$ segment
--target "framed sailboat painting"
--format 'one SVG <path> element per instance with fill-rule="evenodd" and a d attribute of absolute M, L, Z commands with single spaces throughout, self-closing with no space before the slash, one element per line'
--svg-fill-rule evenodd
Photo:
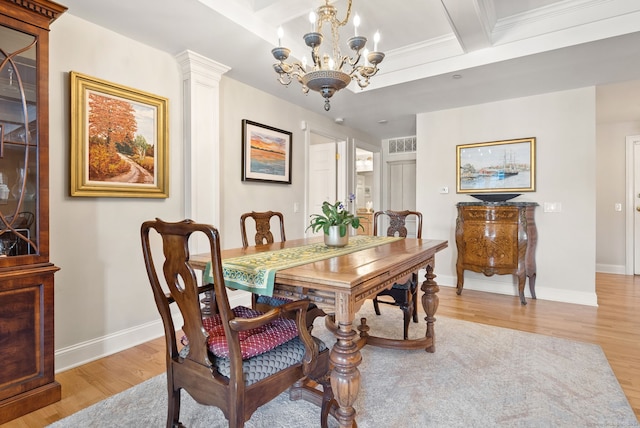
<path fill-rule="evenodd" d="M 536 137 L 517 139 L 460 145 L 456 146 L 457 150 L 457 193 L 494 193 L 517 192 L 535 192 L 535 159 Z"/>

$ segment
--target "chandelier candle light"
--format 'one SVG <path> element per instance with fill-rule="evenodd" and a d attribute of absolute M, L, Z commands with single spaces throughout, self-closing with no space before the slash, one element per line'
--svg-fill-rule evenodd
<path fill-rule="evenodd" d="M 334 93 L 346 87 L 352 80 L 356 81 L 360 88 L 366 88 L 369 84 L 369 79 L 377 73 L 379 64 L 384 58 L 384 53 L 376 51 L 380 37 L 378 31 L 374 36 L 374 46 L 373 53 L 364 48 L 367 41 L 366 37 L 357 35 L 360 22 L 360 17 L 356 14 L 353 21 L 354 29 L 354 37 L 349 38 L 348 43 L 349 48 L 354 52 L 354 56 L 342 55 L 339 46 L 339 28 L 348 23 L 352 7 L 352 0 L 348 0 L 346 16 L 342 21 L 338 20 L 336 8 L 329 4 L 329 0 L 325 0 L 325 4 L 319 7 L 315 13 L 311 11 L 309 18 L 311 25 L 311 32 L 303 36 L 306 45 L 311 48 L 311 54 L 313 65 L 307 66 L 305 57 L 301 62 L 287 63 L 291 50 L 280 45 L 283 34 L 282 28 L 278 28 L 278 47 L 272 49 L 272 54 L 279 62 L 273 65 L 274 69 L 279 76 L 278 81 L 284 85 L 288 85 L 295 79 L 302 85 L 303 93 L 308 93 L 309 89 L 319 92 L 325 99 L 324 109 L 329 112 L 330 106 L 330 99 Z M 322 30 L 325 23 L 329 24 L 331 37 L 330 52 L 321 52 L 321 47 L 324 37 Z M 362 55 L 364 64 L 360 62 Z"/>

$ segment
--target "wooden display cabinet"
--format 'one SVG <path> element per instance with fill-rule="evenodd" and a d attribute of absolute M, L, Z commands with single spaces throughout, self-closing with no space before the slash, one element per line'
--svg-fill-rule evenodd
<path fill-rule="evenodd" d="M 536 267 L 535 250 L 537 242 L 537 231 L 534 215 L 537 203 L 527 202 L 481 203 L 469 202 L 457 204 L 458 215 L 456 223 L 456 242 L 458 253 L 456 266 L 457 276 L 457 295 L 461 294 L 464 284 L 464 270 L 469 270 L 489 276 L 496 274 L 512 274 L 517 278 L 519 295 L 522 305 L 526 304 L 524 293 L 525 282 L 529 277 L 529 287 L 532 298 L 536 299 L 535 290 Z"/>
<path fill-rule="evenodd" d="M 0 303 L 0 343 L 2 347 L 2 365 L 0 369 L 0 424 L 60 400 L 62 387 L 54 378 L 54 274 L 58 269 L 49 259 L 48 94 L 48 37 L 50 24 L 67 8 L 48 0 L 0 0 Z"/>

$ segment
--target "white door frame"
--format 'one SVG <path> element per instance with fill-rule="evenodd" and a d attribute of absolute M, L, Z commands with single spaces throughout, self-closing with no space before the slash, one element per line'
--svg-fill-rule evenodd
<path fill-rule="evenodd" d="M 308 165 L 310 161 L 309 156 L 309 147 L 311 144 L 311 133 L 324 137 L 335 142 L 338 156 L 337 173 L 337 191 L 336 195 L 338 200 L 346 200 L 347 194 L 347 173 L 348 169 L 347 162 L 347 146 L 348 136 L 339 136 L 332 132 L 314 127 L 303 121 L 300 127 L 305 129 L 305 165 Z M 305 172 L 304 213 L 306 219 L 313 213 L 309 213 L 307 208 L 309 203 L 309 170 L 305 166 Z M 305 237 L 307 232 L 305 229 Z"/>
<path fill-rule="evenodd" d="M 380 210 L 382 205 L 381 203 L 382 169 L 382 150 L 381 146 L 376 146 L 353 138 L 354 143 L 352 148 L 353 152 L 352 158 L 355 160 L 355 149 L 358 148 L 369 151 L 373 153 L 373 185 L 371 191 L 373 206 L 374 211 Z M 355 162 L 352 162 L 351 180 L 355 191 L 356 176 L 357 172 L 355 166 Z"/>
<path fill-rule="evenodd" d="M 640 135 L 626 136 L 626 217 L 626 250 L 625 275 L 634 275 L 634 259 L 635 251 L 640 251 L 640 248 L 636 249 L 635 247 L 634 218 L 635 214 L 634 189 L 634 150 L 640 150 L 640 145 L 634 148 L 635 144 L 640 142 Z"/>

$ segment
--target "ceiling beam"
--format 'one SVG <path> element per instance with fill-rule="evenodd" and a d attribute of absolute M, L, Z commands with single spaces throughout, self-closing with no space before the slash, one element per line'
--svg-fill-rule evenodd
<path fill-rule="evenodd" d="M 451 25 L 452 29 L 465 53 L 471 52 L 492 46 L 491 36 L 491 31 L 495 24 L 495 14 L 493 10 L 493 0 L 474 0 L 470 1 L 450 0 L 441 0 L 446 15 Z"/>

